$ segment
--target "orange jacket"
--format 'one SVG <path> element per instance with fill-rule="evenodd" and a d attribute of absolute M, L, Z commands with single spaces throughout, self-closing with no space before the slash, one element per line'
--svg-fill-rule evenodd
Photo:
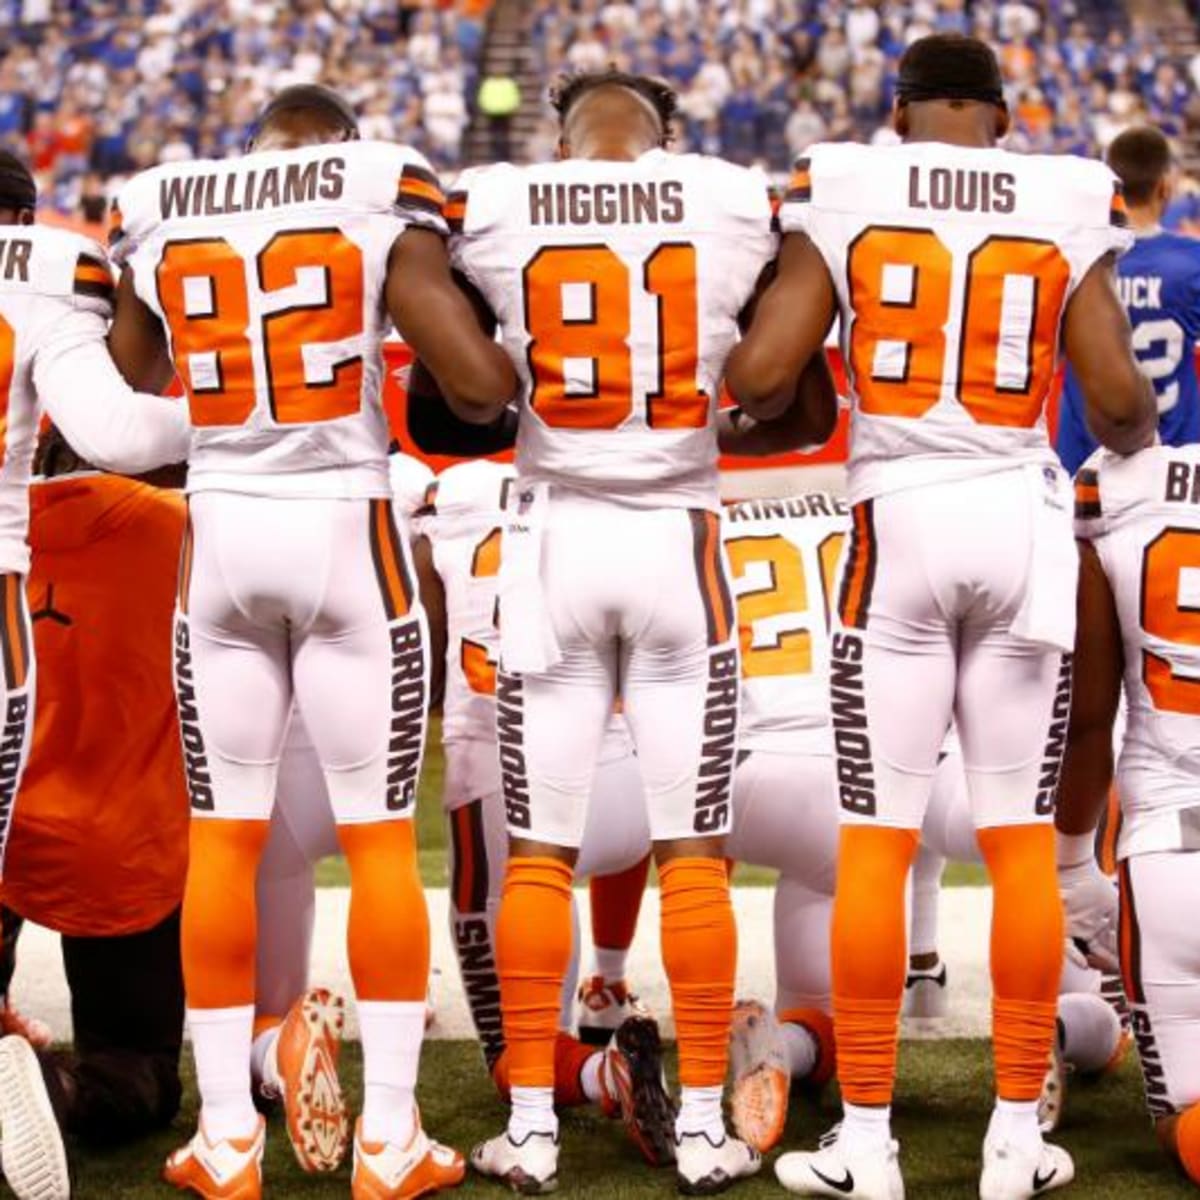
<path fill-rule="evenodd" d="M 30 539 L 34 560 L 27 586 L 37 665 L 36 711 L 31 756 L 16 803 L 2 892 L 4 901 L 27 918 L 74 936 L 115 936 L 146 930 L 161 921 L 181 902 L 186 868 L 188 811 L 172 687 L 172 622 L 179 552 L 187 508 L 180 496 L 115 476 L 88 474 L 62 477 L 33 485 Z"/>

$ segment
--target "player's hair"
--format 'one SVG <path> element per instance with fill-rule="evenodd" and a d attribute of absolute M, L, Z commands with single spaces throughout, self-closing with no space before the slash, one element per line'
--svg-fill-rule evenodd
<path fill-rule="evenodd" d="M 330 126 L 343 132 L 345 140 L 356 140 L 360 137 L 357 117 L 351 105 L 340 95 L 331 89 L 318 84 L 303 84 L 286 87 L 273 97 L 256 120 L 249 139 L 251 145 L 264 130 L 268 128 L 275 118 L 284 113 L 297 112 L 307 112 L 319 117 Z"/>
<path fill-rule="evenodd" d="M 678 110 L 678 95 L 666 82 L 648 76 L 628 73 L 611 66 L 605 70 L 563 75 L 551 86 L 549 97 L 551 105 L 558 115 L 560 127 L 564 126 L 570 111 L 583 97 L 601 88 L 610 87 L 626 88 L 646 100 L 658 116 L 663 132 L 664 143 L 670 140 L 673 122 Z"/>
<path fill-rule="evenodd" d="M 1122 182 L 1126 201 L 1136 205 L 1143 205 L 1150 201 L 1158 184 L 1170 171 L 1172 164 L 1172 154 L 1169 142 L 1160 130 L 1150 125 L 1129 128 L 1116 137 L 1110 146 L 1106 158 L 1109 166 Z"/>
<path fill-rule="evenodd" d="M 991 47 L 979 39 L 955 33 L 926 35 L 912 43 L 901 58 L 896 93 L 901 104 L 935 100 L 963 100 L 1004 105 L 1003 83 L 998 61 Z"/>
<path fill-rule="evenodd" d="M 0 150 L 0 209 L 35 210 L 37 203 L 37 188 L 32 174 L 26 164 L 14 154 L 5 150 Z"/>

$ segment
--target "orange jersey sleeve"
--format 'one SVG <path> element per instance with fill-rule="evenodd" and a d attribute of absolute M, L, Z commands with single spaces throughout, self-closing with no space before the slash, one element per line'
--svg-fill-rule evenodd
<path fill-rule="evenodd" d="M 188 811 L 172 687 L 171 634 L 179 552 L 187 507 L 180 496 L 112 475 L 83 475 L 50 480 L 32 488 L 31 542 L 34 563 L 27 585 L 38 673 L 33 748 L 16 809 L 2 892 L 4 901 L 24 916 L 64 933 L 77 936 L 115 936 L 141 931 L 159 922 L 181 902 L 186 864 Z"/>

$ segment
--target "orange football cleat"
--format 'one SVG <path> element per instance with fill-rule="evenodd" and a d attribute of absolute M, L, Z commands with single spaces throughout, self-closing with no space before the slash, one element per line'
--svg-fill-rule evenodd
<path fill-rule="evenodd" d="M 421 1129 L 418 1112 L 416 1127 L 407 1146 L 402 1147 L 394 1143 L 369 1143 L 362 1140 L 360 1119 L 355 1131 L 352 1200 L 408 1200 L 458 1186 L 465 1176 L 466 1164 L 460 1153 L 433 1140 Z"/>
<path fill-rule="evenodd" d="M 171 1154 L 163 1168 L 163 1180 L 181 1190 L 193 1192 L 207 1200 L 260 1200 L 262 1193 L 262 1163 L 265 1141 L 265 1120 L 260 1116 L 255 1134 L 245 1139 L 233 1139 L 210 1142 L 201 1127 L 188 1143 Z"/>
<path fill-rule="evenodd" d="M 281 1026 L 275 1046 L 275 1073 L 281 1086 L 289 1138 L 300 1166 L 307 1172 L 335 1171 L 345 1156 L 351 1130 L 338 1075 L 338 1062 L 346 1012 L 343 998 L 322 987 L 308 990 L 293 1006 Z"/>

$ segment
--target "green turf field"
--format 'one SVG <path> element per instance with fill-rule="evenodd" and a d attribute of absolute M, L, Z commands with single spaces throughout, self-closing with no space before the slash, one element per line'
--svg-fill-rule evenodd
<path fill-rule="evenodd" d="M 903 1049 L 896 1124 L 909 1196 L 916 1200 L 966 1200 L 977 1195 L 977 1159 L 987 1116 L 990 1070 L 985 1042 L 912 1042 Z M 1073 1089 L 1060 1141 L 1076 1156 L 1077 1183 L 1062 1195 L 1110 1200 L 1169 1199 L 1196 1195 L 1161 1157 L 1143 1113 L 1135 1068 L 1129 1063 L 1117 1076 Z M 626 1141 L 620 1126 L 581 1109 L 564 1117 L 559 1196 L 603 1200 L 675 1195 L 671 1173 L 649 1171 Z M 425 1126 L 443 1139 L 463 1149 L 500 1129 L 504 1111 L 484 1076 L 474 1045 L 460 1042 L 433 1042 L 425 1050 L 420 1098 Z M 173 1194 L 155 1178 L 164 1155 L 192 1130 L 195 1121 L 194 1092 L 189 1085 L 185 1110 L 170 1132 L 119 1154 L 74 1156 L 78 1200 L 148 1200 Z M 265 1195 L 278 1199 L 349 1196 L 348 1169 L 330 1177 L 306 1177 L 298 1169 L 278 1120 L 270 1127 Z M 789 1125 L 787 1146 L 810 1145 L 834 1118 L 834 1096 L 828 1093 L 821 1108 L 796 1100 Z M 783 1196 L 767 1166 L 761 1176 L 730 1194 L 748 1197 Z M 343 1077 L 353 1102 L 359 1094 L 358 1046 L 347 1046 Z M 464 1194 L 499 1197 L 508 1193 L 470 1177 Z"/>
<path fill-rule="evenodd" d="M 446 829 L 441 807 L 444 772 L 444 762 L 441 745 L 441 723 L 439 717 L 434 717 L 431 724 L 419 795 L 417 819 L 422 879 L 427 886 L 447 886 Z M 950 864 L 944 880 L 948 886 L 977 885 L 987 882 L 982 868 L 967 864 Z M 344 886 L 349 882 L 344 861 L 338 857 L 323 861 L 318 868 L 317 878 L 319 886 Z M 762 868 L 739 866 L 735 874 L 734 884 L 750 886 L 768 886 L 774 883 L 776 872 Z"/>

